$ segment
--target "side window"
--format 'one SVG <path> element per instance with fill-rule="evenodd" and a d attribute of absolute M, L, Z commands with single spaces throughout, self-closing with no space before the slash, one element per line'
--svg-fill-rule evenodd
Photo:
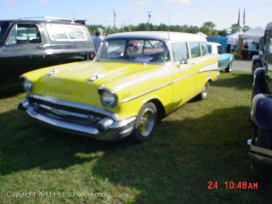
<path fill-rule="evenodd" d="M 195 58 L 201 56 L 200 47 L 199 43 L 197 42 L 190 42 L 190 49 L 192 58 Z"/>
<path fill-rule="evenodd" d="M 209 54 L 207 44 L 206 42 L 202 42 L 200 43 L 202 56 L 204 56 L 208 54 Z"/>
<path fill-rule="evenodd" d="M 212 53 L 212 49 L 211 45 L 207 45 L 208 47 L 208 52 L 211 53 Z"/>
<path fill-rule="evenodd" d="M 87 38 L 84 31 L 83 30 L 80 26 L 61 25 L 53 24 L 47 24 L 46 27 L 47 30 L 50 38 L 53 41 L 87 41 Z"/>
<path fill-rule="evenodd" d="M 187 47 L 187 43 L 185 42 L 181 42 L 179 43 L 173 43 L 172 46 L 174 58 L 174 61 L 178 61 L 182 60 L 190 58 L 189 57 L 188 49 Z"/>
<path fill-rule="evenodd" d="M 217 49 L 218 47 L 218 52 L 219 54 L 223 54 L 224 52 L 223 48 L 221 47 L 223 46 L 218 46 Z"/>
<path fill-rule="evenodd" d="M 36 25 L 32 24 L 16 24 L 12 29 L 9 36 L 7 44 L 8 43 L 9 45 L 13 44 L 17 44 L 34 43 L 39 43 L 41 42 L 40 35 L 39 31 Z"/>
<path fill-rule="evenodd" d="M 264 47 L 266 51 L 269 51 L 270 49 L 271 42 L 270 35 L 270 31 L 266 30 L 268 31 L 265 31 L 264 43 Z M 271 36 L 272 38 L 272 35 Z"/>
<path fill-rule="evenodd" d="M 16 38 L 17 34 L 16 30 L 16 26 L 14 26 L 10 32 L 9 37 L 7 43 L 9 45 L 16 44 L 17 43 Z"/>

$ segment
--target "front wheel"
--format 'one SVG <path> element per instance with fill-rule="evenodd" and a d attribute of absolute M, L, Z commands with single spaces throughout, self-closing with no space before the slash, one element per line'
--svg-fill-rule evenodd
<path fill-rule="evenodd" d="M 150 137 L 152 133 L 154 128 L 157 121 L 157 111 L 156 106 L 151 102 L 147 102 L 149 103 L 144 104 L 139 113 L 136 120 L 135 124 L 134 129 L 131 135 L 131 139 L 136 143 L 141 143 L 145 141 Z"/>
<path fill-rule="evenodd" d="M 196 97 L 197 100 L 203 100 L 207 97 L 209 88 L 209 82 L 207 82 L 203 88 L 200 94 L 199 93 Z"/>
<path fill-rule="evenodd" d="M 268 130 L 263 130 L 256 128 L 254 128 L 253 138 L 252 140 L 252 144 L 256 146 L 268 149 L 271 149 L 271 140 L 272 132 Z M 254 182 L 262 182 L 264 179 L 266 175 L 268 164 L 260 161 L 254 160 L 252 158 L 251 162 L 250 173 L 251 180 Z"/>
<path fill-rule="evenodd" d="M 230 61 L 230 63 L 227 67 L 226 69 L 225 67 L 225 72 L 230 73 L 232 70 L 232 61 Z"/>

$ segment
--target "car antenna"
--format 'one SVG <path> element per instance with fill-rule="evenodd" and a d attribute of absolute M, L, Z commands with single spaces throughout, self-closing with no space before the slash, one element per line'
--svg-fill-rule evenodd
<path fill-rule="evenodd" d="M 168 38 L 170 41 L 170 19 L 171 15 L 169 11 L 169 17 L 168 22 L 169 20 L 168 25 Z"/>

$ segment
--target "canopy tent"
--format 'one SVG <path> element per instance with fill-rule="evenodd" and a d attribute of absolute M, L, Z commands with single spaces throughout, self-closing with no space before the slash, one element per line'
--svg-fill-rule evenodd
<path fill-rule="evenodd" d="M 242 33 L 243 32 L 235 32 L 237 33 L 233 33 L 225 37 L 229 38 L 228 39 L 227 44 L 234 45 L 238 45 L 239 41 L 239 38 Z"/>
<path fill-rule="evenodd" d="M 205 34 L 201 32 L 198 32 L 194 34 L 199 35 L 205 38 L 208 36 L 206 35 Z"/>
<path fill-rule="evenodd" d="M 259 40 L 260 38 L 260 37 L 264 36 L 264 31 L 265 31 L 264 29 L 260 27 L 256 27 L 256 28 L 250 30 L 242 34 L 241 33 L 241 38 L 244 39 L 248 39 Z"/>

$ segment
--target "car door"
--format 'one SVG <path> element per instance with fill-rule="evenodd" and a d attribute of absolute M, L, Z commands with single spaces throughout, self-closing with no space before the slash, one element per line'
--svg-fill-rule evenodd
<path fill-rule="evenodd" d="M 5 47 L 0 45 L 0 84 L 5 83 L 6 79 L 7 78 L 3 77 L 7 75 L 7 61 L 5 55 Z"/>
<path fill-rule="evenodd" d="M 175 63 L 174 61 L 172 69 L 173 83 L 173 109 L 174 109 L 180 106 L 189 100 L 195 95 L 196 85 L 196 76 L 195 74 L 196 70 L 196 66 L 195 59 L 191 58 L 190 59 L 188 43 L 184 42 L 178 42 L 172 44 L 172 51 Z"/>
<path fill-rule="evenodd" d="M 39 67 L 39 63 L 43 58 L 44 51 L 38 48 L 41 46 L 42 41 L 40 36 L 40 32 L 38 28 L 35 24 L 14 24 L 10 32 L 7 40 L 5 43 L 5 54 L 7 66 L 6 75 L 7 78 L 11 78 L 13 79 L 17 78 L 22 74 L 26 72 L 30 71 Z"/>

